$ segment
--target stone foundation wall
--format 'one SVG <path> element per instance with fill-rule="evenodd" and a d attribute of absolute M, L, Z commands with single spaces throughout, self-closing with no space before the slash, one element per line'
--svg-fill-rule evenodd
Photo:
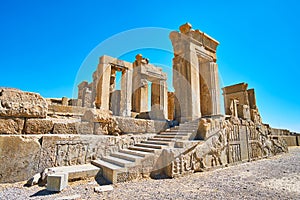
<path fill-rule="evenodd" d="M 152 120 L 139 119 L 120 117 L 115 117 L 117 122 L 118 122 L 118 126 L 122 132 L 127 133 L 157 133 L 163 131 L 168 128 L 169 128 L 168 124 L 166 121 Z"/>
<path fill-rule="evenodd" d="M 94 159 L 100 158 L 118 150 L 118 149 L 127 147 L 153 136 L 153 134 L 131 135 L 116 136 L 94 135 L 67 135 L 69 134 L 61 135 L 62 134 L 52 135 L 48 134 L 44 135 L 0 135 L 0 183 L 23 181 L 31 177 L 35 174 L 41 172 L 46 168 L 58 166 L 63 166 L 83 164 L 88 163 Z"/>
<path fill-rule="evenodd" d="M 180 176 L 189 173 L 200 171 L 205 171 L 214 168 L 243 162 L 247 162 L 272 156 L 289 151 L 288 150 L 287 146 L 293 146 L 297 145 L 297 137 L 291 136 L 285 136 L 271 135 L 270 127 L 263 124 L 255 124 L 251 121 L 244 120 L 232 117 L 227 119 L 222 117 L 218 118 L 201 119 L 199 123 L 199 132 L 200 138 L 205 139 L 202 143 L 200 142 L 187 150 L 183 151 L 178 155 L 173 149 L 168 151 L 164 150 L 163 154 L 165 154 L 163 159 L 164 161 L 168 160 L 172 162 L 163 170 L 166 176 L 173 177 Z"/>
<path fill-rule="evenodd" d="M 285 135 L 283 136 L 279 136 L 285 140 L 288 146 L 298 146 L 297 140 L 297 136 L 289 136 Z"/>

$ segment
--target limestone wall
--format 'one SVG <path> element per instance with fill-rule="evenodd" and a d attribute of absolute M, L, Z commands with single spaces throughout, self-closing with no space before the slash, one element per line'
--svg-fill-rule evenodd
<path fill-rule="evenodd" d="M 154 133 L 164 130 L 167 126 L 166 121 L 158 121 L 127 118 L 120 117 L 115 118 L 110 111 L 78 107 L 58 104 L 48 104 L 46 100 L 38 94 L 34 93 L 26 92 L 14 89 L 0 88 L 0 183 L 21 181 L 26 180 L 35 174 L 41 172 L 46 168 L 58 166 L 62 166 L 75 165 L 89 163 L 91 160 L 100 158 L 120 149 L 125 148 L 153 136 L 149 132 Z M 118 135 L 128 133 L 125 135 Z"/>
<path fill-rule="evenodd" d="M 153 134 L 133 135 L 116 136 L 94 135 L 60 135 L 62 134 L 52 135 L 48 134 L 46 135 L 0 135 L 0 183 L 23 181 L 31 177 L 35 174 L 41 172 L 46 168 L 57 166 L 63 166 L 83 164 L 88 163 L 93 159 L 101 158 L 102 156 L 106 156 L 113 152 L 114 152 L 121 148 L 125 148 L 149 137 L 153 137 Z"/>
<path fill-rule="evenodd" d="M 259 124 L 255 124 L 251 121 L 244 120 L 236 118 L 228 118 L 221 117 L 217 118 L 213 118 L 201 119 L 199 126 L 199 134 L 204 141 L 197 143 L 182 152 L 178 155 L 175 150 L 163 150 L 164 158 L 161 160 L 167 160 L 171 161 L 169 165 L 163 169 L 166 176 L 173 177 L 180 176 L 189 173 L 200 171 L 205 171 L 214 168 L 243 162 L 247 162 L 272 156 L 288 151 L 288 145 L 296 145 L 296 137 L 292 136 L 278 136 L 270 135 L 270 130 L 267 125 Z"/>

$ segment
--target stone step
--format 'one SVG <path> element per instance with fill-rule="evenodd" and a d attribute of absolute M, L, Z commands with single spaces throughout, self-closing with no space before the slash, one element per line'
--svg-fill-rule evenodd
<path fill-rule="evenodd" d="M 100 159 L 96 159 L 98 160 L 92 160 L 91 163 L 96 166 L 101 168 L 103 167 L 108 168 L 114 170 L 119 170 L 123 169 L 122 167 L 111 163 L 105 161 Z"/>
<path fill-rule="evenodd" d="M 127 149 L 134 150 L 144 152 L 154 153 L 158 150 L 160 149 L 149 148 L 145 147 L 132 146 Z"/>
<path fill-rule="evenodd" d="M 68 173 L 68 178 L 69 180 L 73 180 L 85 178 L 92 177 L 96 176 L 100 169 L 98 167 L 91 164 L 85 164 L 81 165 L 65 166 L 57 167 L 48 168 L 55 173 Z"/>
<path fill-rule="evenodd" d="M 151 141 L 147 140 L 146 141 L 142 141 L 141 143 L 152 144 L 158 145 L 162 145 L 169 146 L 171 142 L 172 141 L 167 142 L 169 141 L 153 141 L 149 140 Z"/>
<path fill-rule="evenodd" d="M 181 129 L 177 129 L 179 130 L 174 130 L 164 131 L 160 133 L 167 132 L 171 133 L 178 132 L 194 132 L 198 130 L 193 130 Z"/>
<path fill-rule="evenodd" d="M 120 149 L 119 152 L 126 154 L 128 154 L 138 156 L 145 157 L 149 155 L 152 155 L 150 154 L 152 153 L 139 151 L 127 149 Z"/>
<path fill-rule="evenodd" d="M 172 139 L 168 138 L 149 138 L 148 141 L 157 141 L 168 142 L 172 142 L 175 140 L 171 138 Z"/>
<path fill-rule="evenodd" d="M 155 136 L 154 137 L 154 138 L 158 138 L 169 139 L 174 139 L 172 140 L 179 139 L 183 139 L 184 136 L 180 136 L 174 135 L 176 136 L 172 135 L 168 135 L 160 134 Z"/>
<path fill-rule="evenodd" d="M 102 176 L 108 181 L 112 183 L 117 183 L 117 177 L 118 173 L 125 171 L 125 169 L 117 165 L 101 160 L 93 160 L 92 163 L 94 165 L 101 168 L 102 170 Z"/>
<path fill-rule="evenodd" d="M 157 149 L 162 149 L 163 147 L 163 145 L 150 144 L 144 143 L 137 143 L 139 144 L 135 144 L 134 146 L 139 147 L 143 147 Z"/>
<path fill-rule="evenodd" d="M 102 160 L 113 164 L 116 165 L 123 167 L 127 167 L 132 166 L 135 164 L 133 161 L 129 161 L 124 159 L 111 156 L 106 156 L 102 158 Z"/>
<path fill-rule="evenodd" d="M 183 129 L 198 129 L 198 125 L 182 125 L 184 126 L 175 127 L 171 129 L 178 129 L 182 128 Z"/>
<path fill-rule="evenodd" d="M 178 128 L 176 129 L 181 128 L 191 128 L 198 129 L 198 125 L 183 125 L 175 128 Z"/>
<path fill-rule="evenodd" d="M 136 162 L 142 159 L 144 156 L 133 155 L 131 154 L 119 152 L 115 152 L 117 153 L 113 153 L 111 156 L 123 159 L 134 162 Z"/>
<path fill-rule="evenodd" d="M 174 132 L 162 132 L 156 135 L 172 136 L 188 136 L 192 134 L 193 133 L 188 132 L 188 133 Z"/>

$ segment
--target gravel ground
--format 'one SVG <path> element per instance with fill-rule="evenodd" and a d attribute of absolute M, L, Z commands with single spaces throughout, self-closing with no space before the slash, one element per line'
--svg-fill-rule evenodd
<path fill-rule="evenodd" d="M 109 192 L 99 193 L 94 192 L 94 187 L 100 186 L 93 180 L 78 181 L 70 184 L 66 189 L 59 193 L 50 193 L 43 187 L 34 186 L 29 188 L 23 186 L 24 182 L 12 184 L 0 184 L 0 199 L 72 199 L 300 199 L 300 147 L 293 147 L 289 149 L 289 153 L 276 156 L 269 159 L 265 159 L 257 161 L 201 173 L 197 173 L 174 179 L 164 179 L 160 180 L 146 179 L 113 185 L 114 190 Z"/>

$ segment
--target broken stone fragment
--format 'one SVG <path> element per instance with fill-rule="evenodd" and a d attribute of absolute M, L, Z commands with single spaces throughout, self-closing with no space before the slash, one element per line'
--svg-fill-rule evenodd
<path fill-rule="evenodd" d="M 82 118 L 81 128 L 82 127 L 92 126 L 91 124 L 93 124 L 93 130 L 92 132 L 95 134 L 103 134 L 120 135 L 118 134 L 122 132 L 121 131 L 118 127 L 118 122 L 117 122 L 115 117 L 113 115 L 112 117 L 112 112 L 108 110 L 107 111 L 102 109 L 93 109 L 86 111 Z M 82 130 L 80 131 L 86 131 L 84 130 L 86 129 Z M 95 128 L 94 130 L 94 126 L 95 124 Z"/>
<path fill-rule="evenodd" d="M 38 173 L 36 174 L 31 178 L 29 179 L 25 185 L 29 187 L 35 185 L 37 185 L 41 177 L 41 175 L 42 174 Z"/>
<path fill-rule="evenodd" d="M 111 185 L 102 185 L 104 186 L 99 186 L 94 188 L 94 190 L 96 193 L 100 193 L 104 192 L 111 191 L 113 190 L 113 186 Z"/>
<path fill-rule="evenodd" d="M 21 134 L 24 126 L 24 119 L 16 118 L 11 119 L 7 118 L 0 118 L 0 134 Z"/>
<path fill-rule="evenodd" d="M 29 92 L 25 92 L 17 89 L 1 88 L 0 89 L 0 116 L 5 117 L 12 117 L 39 118 L 43 118 L 47 117 L 48 105 L 45 99 L 40 95 L 36 93 Z"/>

